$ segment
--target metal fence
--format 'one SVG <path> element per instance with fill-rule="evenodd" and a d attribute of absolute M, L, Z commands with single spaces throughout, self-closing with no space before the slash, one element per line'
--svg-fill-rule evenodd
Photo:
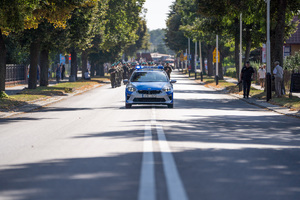
<path fill-rule="evenodd" d="M 8 82 L 17 81 L 21 81 L 26 79 L 26 69 L 25 65 L 6 65 L 6 77 L 5 81 Z"/>

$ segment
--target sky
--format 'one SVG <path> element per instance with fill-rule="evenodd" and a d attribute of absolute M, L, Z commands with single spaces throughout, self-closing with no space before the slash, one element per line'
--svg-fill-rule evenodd
<path fill-rule="evenodd" d="M 169 8 L 175 0 L 146 0 L 144 7 L 148 10 L 146 16 L 147 23 L 147 27 L 151 30 L 158 29 L 166 28 L 166 23 L 167 15 L 169 12 L 170 8 Z"/>

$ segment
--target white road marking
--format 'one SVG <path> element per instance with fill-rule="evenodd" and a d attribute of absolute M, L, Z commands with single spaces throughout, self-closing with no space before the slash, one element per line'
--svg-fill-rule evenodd
<path fill-rule="evenodd" d="M 170 200 L 188 200 L 188 198 L 182 182 L 175 163 L 173 156 L 168 144 L 163 130 L 161 126 L 160 125 L 156 125 L 157 132 L 158 136 L 160 149 L 162 157 L 164 173 L 165 173 L 166 180 L 168 191 L 168 195 Z"/>
<path fill-rule="evenodd" d="M 145 125 L 144 141 L 143 154 L 142 164 L 140 182 L 140 186 L 139 191 L 138 200 L 155 200 L 156 198 L 155 183 L 155 178 L 154 159 L 153 150 L 152 139 L 151 126 L 149 125 Z"/>
<path fill-rule="evenodd" d="M 155 108 L 152 108 L 151 120 L 151 124 L 156 124 L 156 115 Z"/>

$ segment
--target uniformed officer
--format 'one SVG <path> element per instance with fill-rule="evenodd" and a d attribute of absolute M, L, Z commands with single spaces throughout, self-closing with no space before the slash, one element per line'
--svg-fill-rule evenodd
<path fill-rule="evenodd" d="M 113 65 L 112 63 L 111 67 L 108 72 L 110 75 L 110 79 L 112 88 L 115 88 L 116 86 L 116 71 L 114 63 Z"/>
<path fill-rule="evenodd" d="M 117 62 L 116 64 L 116 87 L 119 87 L 120 71 L 119 66 Z"/>
<path fill-rule="evenodd" d="M 123 63 L 123 67 L 122 65 L 123 71 L 123 79 L 128 79 L 128 70 L 127 63 Z"/>
<path fill-rule="evenodd" d="M 164 68 L 164 69 L 167 74 L 170 80 L 170 75 L 172 71 L 172 69 L 169 65 L 169 63 L 166 63 L 165 67 Z"/>
<path fill-rule="evenodd" d="M 119 62 L 118 67 L 118 77 L 119 75 L 118 83 L 118 87 L 120 87 L 123 79 L 123 71 L 122 64 L 123 63 Z"/>
<path fill-rule="evenodd" d="M 132 62 L 131 67 L 129 71 L 129 79 L 134 71 L 135 71 L 136 63 L 133 63 Z"/>

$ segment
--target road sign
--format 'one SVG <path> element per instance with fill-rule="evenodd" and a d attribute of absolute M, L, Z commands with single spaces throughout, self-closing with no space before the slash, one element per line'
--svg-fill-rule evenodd
<path fill-rule="evenodd" d="M 216 47 L 213 52 L 213 63 L 216 63 Z M 220 53 L 218 50 L 218 63 L 220 63 Z"/>

